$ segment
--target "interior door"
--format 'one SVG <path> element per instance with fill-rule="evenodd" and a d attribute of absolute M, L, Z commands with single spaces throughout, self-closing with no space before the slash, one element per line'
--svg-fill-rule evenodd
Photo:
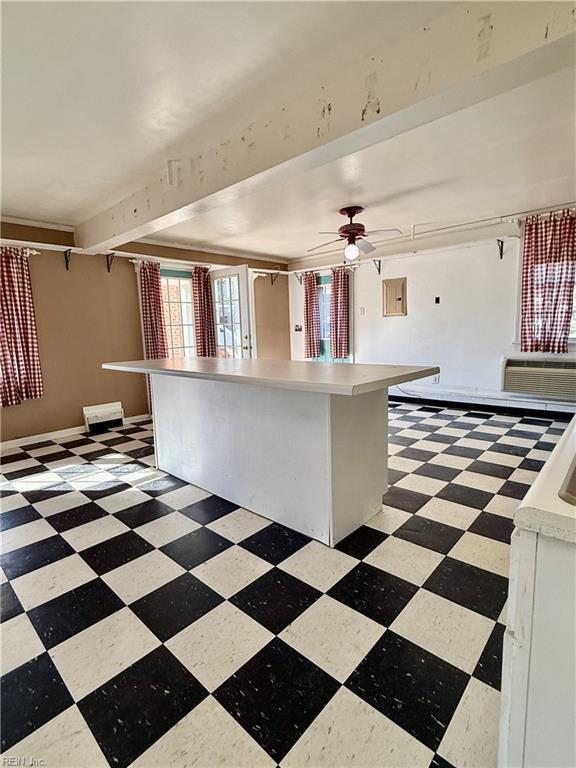
<path fill-rule="evenodd" d="M 252 356 L 265 359 L 291 360 L 289 296 L 288 278 L 286 274 L 279 273 L 278 277 L 267 275 L 260 275 L 250 269 L 250 315 L 252 323 L 251 335 L 252 339 Z"/>
<path fill-rule="evenodd" d="M 237 267 L 211 270 L 210 275 L 213 289 L 215 320 L 217 356 L 231 358 L 251 358 L 252 350 L 249 303 L 248 268 L 245 264 Z"/>

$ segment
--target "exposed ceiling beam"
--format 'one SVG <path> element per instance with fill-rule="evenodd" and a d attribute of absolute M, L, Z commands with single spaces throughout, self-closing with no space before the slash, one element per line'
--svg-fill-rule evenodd
<path fill-rule="evenodd" d="M 259 188 L 330 162 L 568 66 L 575 66 L 575 20 L 572 3 L 541 3 L 455 3 L 453 8 L 392 46 L 386 46 L 357 61 L 353 67 L 335 72 L 332 79 L 306 93 L 296 102 L 280 106 L 220 144 L 205 147 L 193 157 L 167 160 L 167 170 L 159 179 L 77 227 L 77 243 L 90 252 L 110 250 L 127 241 L 146 237 Z"/>

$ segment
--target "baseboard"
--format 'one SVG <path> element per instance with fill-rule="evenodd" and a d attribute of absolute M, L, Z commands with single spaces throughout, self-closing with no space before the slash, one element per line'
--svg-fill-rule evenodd
<path fill-rule="evenodd" d="M 495 403 L 448 400 L 416 396 L 399 396 L 392 393 L 389 397 L 390 402 L 398 402 L 419 405 L 426 405 L 444 409 L 453 408 L 482 413 L 489 413 L 503 415 L 517 416 L 519 411 L 524 416 L 536 418 L 545 418 L 568 422 L 572 419 L 576 410 L 553 410 L 545 404 L 540 408 L 529 408 L 521 402 L 504 405 Z"/>
<path fill-rule="evenodd" d="M 1 449 L 8 449 L 17 446 L 21 446 L 46 440 L 52 440 L 84 433 L 86 430 L 84 425 L 79 426 L 56 431 L 18 438 L 11 440 L 0 442 Z M 143 414 L 124 418 L 124 423 L 127 424 L 135 423 L 146 420 L 151 418 L 149 414 Z"/>

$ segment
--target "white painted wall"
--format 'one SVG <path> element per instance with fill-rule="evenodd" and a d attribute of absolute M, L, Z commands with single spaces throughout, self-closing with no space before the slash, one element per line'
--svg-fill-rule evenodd
<path fill-rule="evenodd" d="M 488 395 L 500 392 L 504 357 L 521 355 L 517 340 L 517 318 L 519 298 L 520 240 L 508 237 L 505 242 L 503 259 L 499 258 L 495 240 L 384 258 L 380 276 L 371 262 L 358 268 L 354 275 L 354 361 L 362 363 L 388 363 L 418 365 L 440 365 L 440 383 L 427 380 L 402 386 L 406 393 L 425 390 L 428 395 L 441 397 L 443 393 Z M 382 317 L 382 279 L 407 276 L 407 317 Z M 295 332 L 294 325 L 303 323 L 303 290 L 295 277 L 290 276 L 291 351 L 293 359 L 303 359 L 304 333 Z M 435 304 L 435 296 L 440 296 L 440 304 Z M 569 359 L 576 359 L 572 351 Z"/>

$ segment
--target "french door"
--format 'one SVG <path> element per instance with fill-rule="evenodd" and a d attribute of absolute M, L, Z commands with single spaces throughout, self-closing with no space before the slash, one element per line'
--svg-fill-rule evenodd
<path fill-rule="evenodd" d="M 216 351 L 217 357 L 228 358 L 252 358 L 252 347 L 250 319 L 248 269 L 247 264 L 236 267 L 211 270 L 210 275 L 213 289 L 216 336 Z"/>

